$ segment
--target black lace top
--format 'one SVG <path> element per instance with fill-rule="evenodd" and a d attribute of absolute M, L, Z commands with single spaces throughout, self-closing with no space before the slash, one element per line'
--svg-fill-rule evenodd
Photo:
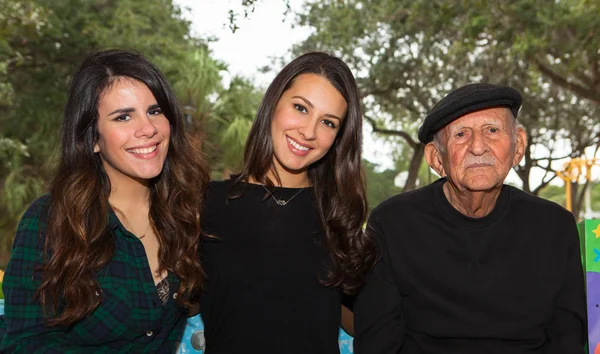
<path fill-rule="evenodd" d="M 163 304 L 163 306 L 165 305 L 168 299 L 169 295 L 169 286 L 168 277 L 164 277 L 156 286 L 158 295 Z"/>

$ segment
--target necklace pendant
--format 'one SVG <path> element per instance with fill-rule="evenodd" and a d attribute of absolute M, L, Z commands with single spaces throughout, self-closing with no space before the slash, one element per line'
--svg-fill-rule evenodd
<path fill-rule="evenodd" d="M 303 190 L 306 188 L 304 187 L 302 188 L 297 192 L 290 198 L 287 201 L 283 199 L 277 199 L 263 184 L 263 188 L 269 193 L 270 193 L 271 197 L 275 202 L 276 204 L 280 206 L 284 206 L 286 205 L 293 199 Z"/>

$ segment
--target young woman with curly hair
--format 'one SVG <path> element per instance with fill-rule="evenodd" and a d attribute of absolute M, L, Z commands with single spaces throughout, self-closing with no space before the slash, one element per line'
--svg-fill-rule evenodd
<path fill-rule="evenodd" d="M 183 118 L 169 85 L 158 69 L 139 54 L 127 51 L 110 50 L 94 53 L 86 58 L 72 77 L 61 132 L 62 147 L 58 171 L 50 186 L 50 193 L 36 200 L 25 213 L 19 225 L 4 280 L 5 315 L 1 323 L 5 333 L 0 346 L 1 352 L 57 352 L 97 353 L 123 352 L 172 353 L 182 334 L 190 305 L 190 294 L 202 286 L 204 275 L 197 254 L 200 231 L 201 204 L 208 179 L 208 172 L 201 154 L 186 133 Z"/>

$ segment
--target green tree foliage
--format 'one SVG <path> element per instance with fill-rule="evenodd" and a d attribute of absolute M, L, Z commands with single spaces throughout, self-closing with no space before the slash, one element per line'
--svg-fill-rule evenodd
<path fill-rule="evenodd" d="M 399 193 L 402 190 L 394 184 L 398 171 L 387 169 L 388 170 L 378 171 L 377 165 L 366 160 L 363 160 L 367 184 L 367 191 L 369 212 L 380 203 L 392 196 Z"/>
<path fill-rule="evenodd" d="M 563 85 L 543 67 L 543 63 L 569 82 L 588 83 L 589 91 L 598 87 L 597 74 L 599 39 L 588 34 L 598 32 L 600 16 L 585 14 L 586 24 L 574 19 L 586 9 L 598 9 L 598 3 L 585 0 L 546 2 L 527 0 L 504 2 L 487 2 L 475 0 L 446 1 L 428 0 L 413 1 L 403 0 L 324 0 L 309 1 L 297 18 L 300 24 L 312 27 L 313 33 L 306 41 L 295 48 L 296 53 L 312 50 L 325 50 L 341 56 L 349 65 L 357 76 L 368 120 L 376 134 L 391 136 L 399 144 L 398 149 L 408 162 L 404 191 L 418 187 L 423 161 L 423 146 L 416 141 L 416 130 L 427 112 L 450 90 L 470 82 L 489 82 L 510 85 L 520 90 L 524 96 L 524 105 L 518 119 L 527 129 L 530 143 L 525 162 L 516 169 L 526 191 L 537 193 L 555 177 L 552 162 L 560 158 L 581 156 L 585 148 L 597 144 L 600 125 L 593 93 L 576 90 L 572 84 Z M 548 173 L 538 186 L 530 185 L 531 170 L 539 168 Z M 571 146 L 563 147 L 565 138 Z"/>
<path fill-rule="evenodd" d="M 240 168 L 246 139 L 263 95 L 262 91 L 258 89 L 247 79 L 236 76 L 231 79 L 227 88 L 223 87 L 221 75 L 227 68 L 223 63 L 213 60 L 206 49 L 199 49 L 184 55 L 179 64 L 184 69 L 178 77 L 174 88 L 185 115 L 190 121 L 192 134 L 196 135 L 202 143 L 203 151 L 207 155 L 214 177 L 219 179 Z"/>
<path fill-rule="evenodd" d="M 230 173 L 239 171 L 242 166 L 244 146 L 250 129 L 263 95 L 263 91 L 258 89 L 247 79 L 235 76 L 231 81 L 228 88 L 221 91 L 212 111 L 212 116 L 205 129 L 207 136 L 211 136 L 215 139 L 206 139 L 209 143 L 205 145 L 205 151 L 209 157 L 215 179 L 222 179 L 228 177 Z"/>
<path fill-rule="evenodd" d="M 486 45 L 491 49 L 500 50 L 507 48 L 534 67 L 537 71 L 550 80 L 555 85 L 573 93 L 578 96 L 600 104 L 600 35 L 600 21 L 598 17 L 600 10 L 600 3 L 596 0 L 575 0 L 543 1 L 525 0 L 487 3 L 474 0 L 460 1 L 463 5 L 457 20 L 471 20 L 463 23 L 463 30 L 467 31 L 477 39 L 488 38 Z M 433 1 L 432 6 L 440 5 L 440 1 Z"/>
<path fill-rule="evenodd" d="M 539 195 L 544 198 L 555 202 L 563 206 L 565 205 L 566 198 L 565 193 L 565 188 L 561 186 L 552 185 L 548 185 L 540 191 Z"/>

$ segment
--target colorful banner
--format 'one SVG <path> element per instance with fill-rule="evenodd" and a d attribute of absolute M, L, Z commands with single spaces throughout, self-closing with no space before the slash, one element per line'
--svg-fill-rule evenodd
<path fill-rule="evenodd" d="M 587 298 L 588 330 L 588 334 L 589 354 L 600 354 L 600 220 L 584 220 L 579 225 L 579 231 L 581 242 L 582 263 L 585 271 L 585 275 Z"/>

